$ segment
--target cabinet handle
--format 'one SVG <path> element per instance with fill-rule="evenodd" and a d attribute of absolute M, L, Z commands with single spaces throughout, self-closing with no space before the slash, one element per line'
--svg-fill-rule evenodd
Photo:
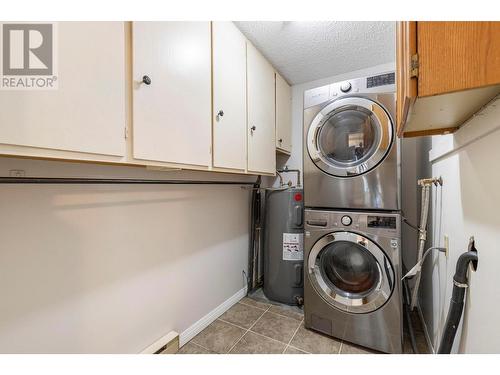
<path fill-rule="evenodd" d="M 151 83 L 152 82 L 150 77 L 146 75 L 145 74 L 142 78 L 142 83 L 147 84 L 145 85 L 150 85 Z"/>
<path fill-rule="evenodd" d="M 221 120 L 221 119 L 224 115 L 224 114 L 223 110 L 219 110 L 216 116 L 216 120 L 217 122 Z"/>
<path fill-rule="evenodd" d="M 256 130 L 256 126 L 255 125 L 250 128 L 250 129 L 252 132 Z"/>
<path fill-rule="evenodd" d="M 277 141 L 281 144 L 283 141 L 283 139 L 281 138 Z"/>

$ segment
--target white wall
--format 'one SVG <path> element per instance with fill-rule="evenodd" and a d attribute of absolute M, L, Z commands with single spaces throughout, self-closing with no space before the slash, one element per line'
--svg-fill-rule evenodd
<path fill-rule="evenodd" d="M 137 353 L 171 330 L 182 332 L 245 286 L 242 270 L 247 270 L 250 192 L 237 186 L 95 185 L 0 185 L 0 353 Z M 142 168 L 115 167 L 4 158 L 0 158 L 0 176 L 8 176 L 11 169 L 24 169 L 27 176 L 51 176 L 172 178 L 182 176 L 214 180 L 214 173 L 147 172 Z M 233 175 L 219 178 L 242 181 L 256 178 Z"/>
<path fill-rule="evenodd" d="M 500 327 L 497 314 L 500 307 L 500 294 L 497 281 L 500 262 L 500 175 L 499 171 L 500 155 L 500 99 L 453 135 L 433 137 L 431 156 L 433 176 L 443 176 L 444 184 L 441 189 L 434 189 L 432 197 L 433 209 L 432 219 L 434 240 L 432 245 L 443 245 L 443 236 L 448 233 L 450 241 L 450 255 L 448 259 L 441 254 L 426 262 L 423 277 L 424 284 L 420 294 L 420 303 L 434 347 L 437 350 L 446 318 L 452 289 L 452 278 L 455 271 L 456 260 L 467 248 L 469 237 L 475 236 L 479 259 L 477 272 L 470 273 L 470 287 L 467 293 L 465 312 L 458 332 L 453 351 L 464 353 L 500 353 Z"/>
<path fill-rule="evenodd" d="M 289 168 L 302 170 L 303 164 L 303 152 L 302 148 L 303 136 L 303 99 L 304 91 L 313 88 L 352 78 L 357 78 L 373 74 L 395 69 L 395 63 L 388 63 L 364 69 L 322 79 L 292 86 L 292 152 L 290 157 L 284 156 L 280 156 L 277 161 L 277 168 L 281 168 L 288 164 Z M 295 184 L 295 175 L 290 174 L 290 176 L 284 174 L 285 182 L 291 180 Z M 277 184 L 277 180 L 275 180 L 275 185 Z"/>

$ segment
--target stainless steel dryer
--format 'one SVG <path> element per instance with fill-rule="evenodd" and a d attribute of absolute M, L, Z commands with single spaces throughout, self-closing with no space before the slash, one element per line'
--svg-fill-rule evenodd
<path fill-rule="evenodd" d="M 347 341 L 380 351 L 390 353 L 402 353 L 403 332 L 401 276 L 400 231 L 401 219 L 399 214 L 383 213 L 369 213 L 310 210 L 305 209 L 305 250 L 304 307 L 306 327 Z"/>
<path fill-rule="evenodd" d="M 305 206 L 318 208 L 396 210 L 400 210 L 399 193 L 399 179 L 398 166 L 399 162 L 398 143 L 394 125 L 396 97 L 395 90 L 395 72 L 387 73 L 336 83 L 306 91 L 304 95 L 304 174 Z"/>

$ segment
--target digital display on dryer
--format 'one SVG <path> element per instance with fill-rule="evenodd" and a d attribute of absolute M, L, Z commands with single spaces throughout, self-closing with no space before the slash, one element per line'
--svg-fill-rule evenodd
<path fill-rule="evenodd" d="M 376 87 L 386 85 L 390 85 L 395 83 L 395 73 L 388 73 L 386 74 L 378 75 L 376 76 L 368 77 L 366 83 L 368 88 Z"/>
<path fill-rule="evenodd" d="M 376 216 L 368 216 L 367 221 L 367 228 L 371 228 L 396 229 L 396 217 Z"/>

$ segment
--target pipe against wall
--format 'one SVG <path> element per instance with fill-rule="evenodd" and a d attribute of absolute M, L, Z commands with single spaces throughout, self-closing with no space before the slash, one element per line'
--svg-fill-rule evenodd
<path fill-rule="evenodd" d="M 0 177 L 0 184 L 158 184 L 195 185 L 259 185 L 258 179 L 256 182 L 243 181 L 245 182 L 233 181 L 213 181 L 191 180 L 173 180 L 151 179 L 116 178 L 57 178 L 35 177 Z"/>
<path fill-rule="evenodd" d="M 277 170 L 278 173 L 285 173 L 289 172 L 296 173 L 297 175 L 297 182 L 296 186 L 299 187 L 301 186 L 301 180 L 300 175 L 301 177 L 301 171 L 298 169 L 289 169 L 286 165 L 284 169 Z"/>
<path fill-rule="evenodd" d="M 432 185 L 438 186 L 442 186 L 443 182 L 442 177 L 437 178 L 433 177 L 431 178 L 421 179 L 417 181 L 417 184 L 422 187 L 421 204 L 421 212 L 419 232 L 419 238 L 417 263 L 422 261 L 423 253 L 427 236 L 427 225 L 429 209 L 430 189 Z M 416 275 L 416 279 L 412 295 L 411 306 L 411 311 L 415 308 L 418 298 L 418 292 L 421 278 L 421 274 L 420 269 Z"/>
<path fill-rule="evenodd" d="M 425 245 L 426 239 L 426 234 L 428 213 L 430 186 L 428 185 L 422 185 L 422 196 L 421 198 L 422 206 L 420 222 L 419 241 L 417 262 L 421 262 Z M 412 295 L 411 304 L 411 311 L 415 308 L 417 301 L 418 297 L 418 293 L 421 276 L 421 272 L 417 272 L 416 279 Z"/>

